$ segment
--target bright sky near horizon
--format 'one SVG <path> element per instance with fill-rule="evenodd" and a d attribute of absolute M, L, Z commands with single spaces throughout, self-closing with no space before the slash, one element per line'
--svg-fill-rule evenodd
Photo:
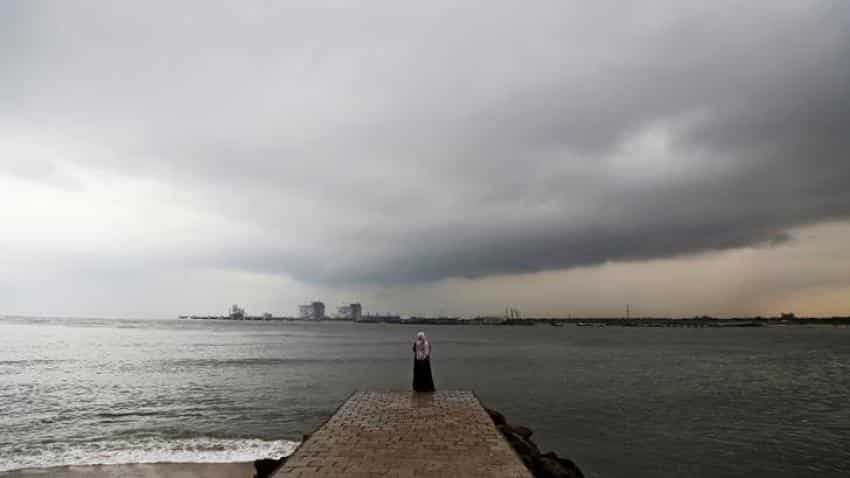
<path fill-rule="evenodd" d="M 0 2 L 0 314 L 161 317 L 221 313 L 237 302 L 253 313 L 295 314 L 297 304 L 321 299 L 330 309 L 359 300 L 367 311 L 428 315 L 497 315 L 510 305 L 527 315 L 620 316 L 627 303 L 639 315 L 850 315 L 850 2 L 825 0 L 602 2 L 281 2 L 69 2 L 36 0 Z"/>

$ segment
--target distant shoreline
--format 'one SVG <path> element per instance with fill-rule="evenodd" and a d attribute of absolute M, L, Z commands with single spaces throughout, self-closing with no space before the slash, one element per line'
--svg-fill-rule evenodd
<path fill-rule="evenodd" d="M 397 316 L 365 316 L 360 320 L 327 318 L 323 319 L 310 319 L 290 317 L 250 317 L 234 318 L 226 316 L 180 316 L 179 319 L 196 320 L 254 321 L 266 321 L 312 323 L 329 323 L 348 322 L 362 324 L 434 325 L 471 326 L 489 325 L 494 326 L 531 326 L 538 325 L 561 326 L 566 325 L 600 327 L 610 326 L 627 327 L 752 327 L 774 326 L 817 325 L 850 326 L 850 317 L 798 317 L 794 316 L 776 317 L 752 317 L 730 318 L 697 317 L 689 318 L 659 318 L 655 317 L 633 318 L 487 318 L 483 317 L 469 318 L 442 318 L 421 317 L 401 318 Z"/>

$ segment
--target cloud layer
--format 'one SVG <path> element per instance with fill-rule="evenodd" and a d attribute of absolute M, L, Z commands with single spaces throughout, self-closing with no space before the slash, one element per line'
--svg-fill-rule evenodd
<path fill-rule="evenodd" d="M 849 217 L 850 208 L 850 6 L 845 1 L 786 1 L 744 5 L 737 2 L 638 2 L 436 3 L 408 6 L 386 1 L 353 6 L 343 2 L 240 5 L 224 2 L 71 5 L 65 2 L 5 2 L 0 8 L 0 175 L 7 188 L 0 198 L 18 207 L 3 217 L 5 249 L 17 258 L 38 256 L 72 270 L 135 271 L 169 265 L 287 276 L 312 285 L 340 287 L 425 283 L 450 278 L 478 278 L 671 257 L 784 241 L 790 228 Z"/>

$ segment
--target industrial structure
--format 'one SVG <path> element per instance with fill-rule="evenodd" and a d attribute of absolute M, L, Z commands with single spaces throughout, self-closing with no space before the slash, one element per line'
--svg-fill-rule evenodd
<path fill-rule="evenodd" d="M 230 310 L 229 314 L 229 318 L 233 320 L 244 320 L 246 316 L 244 308 L 240 308 L 237 304 L 233 304 Z"/>
<path fill-rule="evenodd" d="M 505 312 L 504 318 L 507 319 L 517 319 L 521 318 L 520 310 L 512 307 L 506 307 Z"/>
<path fill-rule="evenodd" d="M 361 320 L 362 314 L 362 305 L 359 303 L 353 303 L 348 305 L 338 307 L 337 314 L 339 318 L 357 321 Z"/>
<path fill-rule="evenodd" d="M 324 302 L 316 301 L 309 304 L 299 306 L 299 318 L 304 319 L 320 320 L 325 318 L 325 307 Z"/>

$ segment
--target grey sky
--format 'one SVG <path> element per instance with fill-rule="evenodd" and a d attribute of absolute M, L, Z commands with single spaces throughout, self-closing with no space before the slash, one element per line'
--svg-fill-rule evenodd
<path fill-rule="evenodd" d="M 810 229 L 831 245 L 850 239 L 842 224 L 850 214 L 850 7 L 845 1 L 779 1 L 763 2 L 533 2 L 420 2 L 412 6 L 391 2 L 178 2 L 3 2 L 0 6 L 0 201 L 0 247 L 0 312 L 14 312 L 163 314 L 239 301 L 289 314 L 296 303 L 321 294 L 328 302 L 366 297 L 377 307 L 416 311 L 435 301 L 458 313 L 487 313 L 503 290 L 494 280 L 534 283 L 542 272 L 551 282 L 579 287 L 574 272 L 625 263 L 644 269 L 619 271 L 639 278 L 671 258 L 685 263 L 763 247 L 777 261 L 792 261 Z M 576 297 L 563 304 L 554 290 L 546 298 L 517 292 L 505 299 L 546 314 L 578 309 L 605 315 L 605 305 Z M 824 283 L 850 287 L 826 271 L 788 290 L 766 280 L 748 293 L 761 297 L 788 297 Z M 763 307 L 719 297 L 713 301 L 693 291 L 698 307 L 742 314 Z M 630 287 L 656 293 L 670 286 L 634 283 Z"/>

